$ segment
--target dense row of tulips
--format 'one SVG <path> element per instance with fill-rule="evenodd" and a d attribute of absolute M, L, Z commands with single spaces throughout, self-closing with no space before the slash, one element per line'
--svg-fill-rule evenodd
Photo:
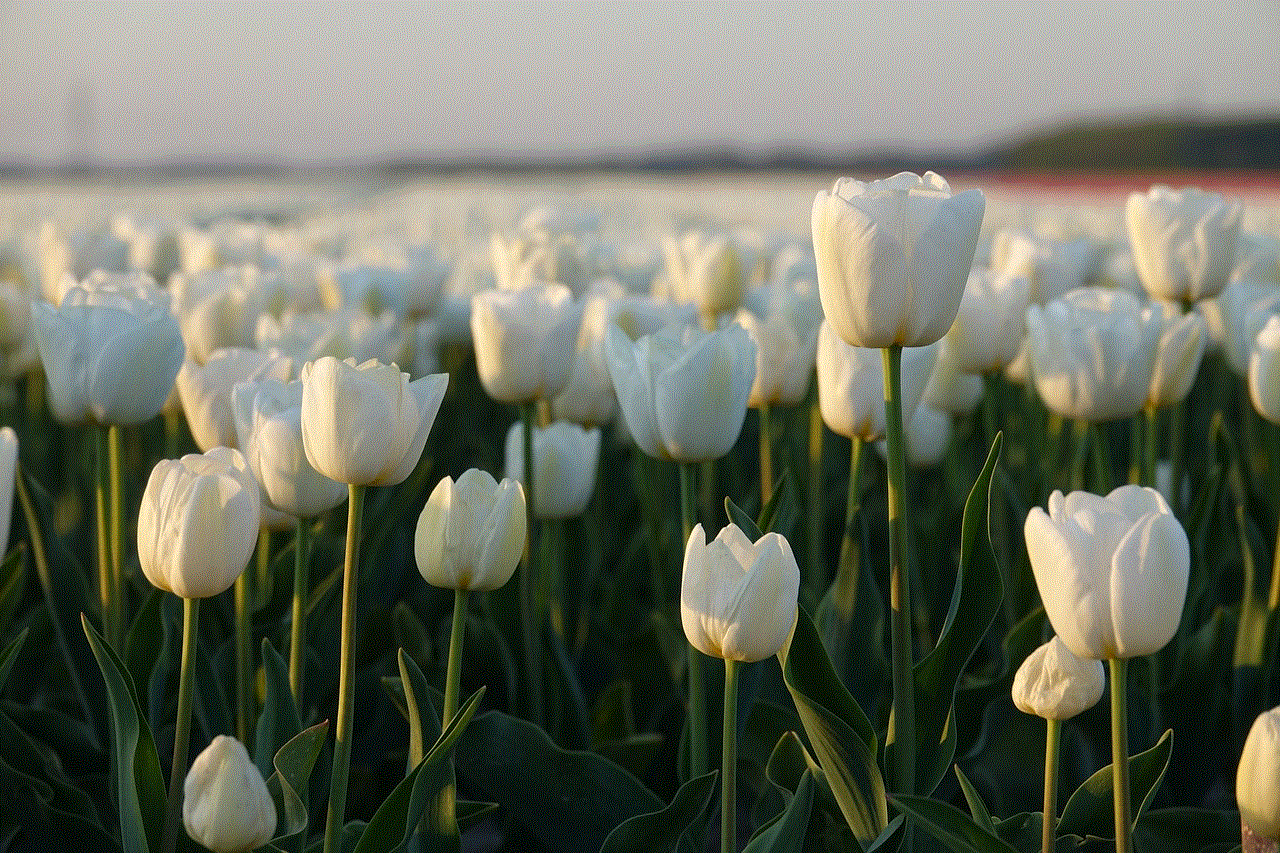
<path fill-rule="evenodd" d="M 1273 850 L 1280 832 L 1280 604 L 1280 533 L 1269 586 L 1254 565 L 1280 512 L 1280 221 L 1212 193 L 1156 187 L 1130 195 L 1112 240 L 993 225 L 982 191 L 957 192 L 933 172 L 865 182 L 843 177 L 815 196 L 803 239 L 704 228 L 630 245 L 605 233 L 606 213 L 542 208 L 476 255 L 409 238 L 408 225 L 235 223 L 151 227 L 129 217 L 67 238 L 53 224 L 0 236 L 0 357 L 5 377 L 0 448 L 0 689 L 0 759 L 15 797 L 0 798 L 0 847 L 152 851 L 476 849 L 671 850 L 961 850 Z M 1005 707 L 1044 719 L 1044 764 L 1027 762 L 1035 735 Z M 8 549 L 14 484 L 22 533 Z M 1059 780 L 1082 782 L 1059 809 Z M 164 785 L 159 746 L 173 746 Z"/>

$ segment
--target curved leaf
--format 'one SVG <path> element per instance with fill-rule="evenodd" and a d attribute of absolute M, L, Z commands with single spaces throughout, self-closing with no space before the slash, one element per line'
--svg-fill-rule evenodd
<path fill-rule="evenodd" d="M 29 626 L 22 630 L 18 636 L 8 643 L 0 654 L 0 690 L 2 690 L 8 676 L 9 672 L 21 649 L 29 632 Z"/>
<path fill-rule="evenodd" d="M 255 748 L 255 763 L 264 776 L 272 769 L 274 757 L 280 748 L 301 731 L 301 721 L 289 684 L 287 664 L 265 637 L 261 645 L 263 668 L 265 679 L 265 690 L 263 706 L 257 722 L 254 742 Z"/>
<path fill-rule="evenodd" d="M 1059 824 L 1059 834 L 1072 834 L 1102 838 L 1114 838 L 1113 787 L 1113 766 L 1109 764 L 1096 772 L 1075 791 L 1064 806 Z M 1136 804 L 1133 820 L 1137 823 L 1150 803 L 1167 768 L 1171 753 L 1173 732 L 1169 728 L 1152 748 L 1129 758 L 1131 802 Z"/>
<path fill-rule="evenodd" d="M 957 853 L 1018 853 L 1015 849 L 994 834 L 980 826 L 954 806 L 928 797 L 902 795 L 890 797 L 890 801 L 900 811 L 906 814 L 927 832 L 948 849 Z"/>
<path fill-rule="evenodd" d="M 279 749 L 272 760 L 275 771 L 267 781 L 267 786 L 276 804 L 277 814 L 277 833 L 274 840 L 279 841 L 302 832 L 308 824 L 307 804 L 308 784 L 311 772 L 324 744 L 327 734 L 329 721 L 325 720 L 297 734 Z"/>
<path fill-rule="evenodd" d="M 713 771 L 683 784 L 674 796 L 671 803 L 660 810 L 635 816 L 618 825 L 606 838 L 599 853 L 656 853 L 674 850 L 686 830 L 704 814 L 714 791 L 718 771 Z"/>
<path fill-rule="evenodd" d="M 795 793 L 780 819 L 756 835 L 744 849 L 744 853 L 799 853 L 803 850 L 814 800 L 814 770 L 806 767 L 801 776 Z"/>

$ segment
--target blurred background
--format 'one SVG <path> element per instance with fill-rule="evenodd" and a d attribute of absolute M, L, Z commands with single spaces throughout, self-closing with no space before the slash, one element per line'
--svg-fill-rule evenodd
<path fill-rule="evenodd" d="M 1064 170 L 1280 170 L 1280 4 L 1273 0 L 1179 3 L 543 3 L 237 2 L 233 3 L 67 2 L 0 0 L 0 176 L 125 172 L 136 178 L 229 173 L 263 175 L 355 170 L 390 175 L 469 169 L 833 170 L 879 172 L 904 167 L 987 173 L 1052 173 Z"/>

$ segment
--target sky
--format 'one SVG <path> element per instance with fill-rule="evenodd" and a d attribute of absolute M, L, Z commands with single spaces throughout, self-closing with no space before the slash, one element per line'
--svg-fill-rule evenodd
<path fill-rule="evenodd" d="M 1085 120 L 1135 116 L 1280 116 L 1280 0 L 1189 3 L 907 3 L 554 3 L 226 2 L 174 3 L 0 1 L 0 160 L 53 164 L 84 155 L 100 163 L 143 164 L 175 160 L 269 160 L 301 165 L 406 156 L 456 158 L 620 155 L 716 145 L 758 155 L 791 145 L 827 155 L 885 151 L 970 153 L 1034 130 Z"/>

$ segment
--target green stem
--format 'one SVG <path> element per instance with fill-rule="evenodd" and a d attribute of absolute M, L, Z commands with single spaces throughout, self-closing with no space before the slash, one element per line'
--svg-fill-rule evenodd
<path fill-rule="evenodd" d="M 761 405 L 759 409 L 759 462 L 761 482 L 761 508 L 767 506 L 772 496 L 773 483 L 772 460 L 772 429 L 770 408 L 767 403 Z"/>
<path fill-rule="evenodd" d="M 814 604 L 821 599 L 826 583 L 826 573 L 822 555 L 823 519 L 822 462 L 824 435 L 820 405 L 816 398 L 810 403 L 808 447 L 809 458 L 807 490 L 808 516 L 808 537 L 806 585 L 810 591 L 809 598 Z"/>
<path fill-rule="evenodd" d="M 1060 752 L 1060 744 L 1061 720 L 1047 719 L 1044 771 L 1044 788 L 1042 834 L 1042 853 L 1054 853 L 1056 846 L 1055 842 L 1057 786 Z"/>
<path fill-rule="evenodd" d="M 1154 407 L 1147 407 L 1144 412 L 1145 424 L 1145 431 L 1143 447 L 1143 467 L 1140 480 L 1140 485 L 1153 487 L 1156 485 L 1155 474 L 1158 455 L 1159 433 L 1159 411 Z"/>
<path fill-rule="evenodd" d="M 1170 507 L 1175 516 L 1181 520 L 1184 515 L 1181 484 L 1184 472 L 1184 449 L 1185 413 L 1186 400 L 1171 407 L 1169 425 L 1170 488 Z"/>
<path fill-rule="evenodd" d="M 1268 610 L 1275 611 L 1280 605 L 1280 523 L 1278 523 L 1275 548 L 1275 552 L 1273 556 L 1273 562 L 1268 601 Z"/>
<path fill-rule="evenodd" d="M 182 806 L 184 780 L 186 776 L 193 692 L 196 632 L 200 600 L 195 598 L 184 598 L 183 633 L 177 713 L 167 806 L 162 837 L 162 853 L 174 853 Z"/>
<path fill-rule="evenodd" d="M 122 650 L 125 632 L 125 587 L 123 577 L 122 550 L 123 530 L 123 504 L 121 470 L 121 445 L 120 428 L 117 424 L 107 427 L 109 483 L 110 538 L 112 584 L 115 594 L 114 628 L 116 635 L 113 639 L 113 647 Z"/>
<path fill-rule="evenodd" d="M 1127 715 L 1126 679 L 1128 666 L 1128 659 L 1114 658 L 1108 661 L 1110 670 L 1113 785 L 1113 792 L 1116 844 L 1116 853 L 1128 853 L 1132 850 Z"/>
<path fill-rule="evenodd" d="M 722 742 L 722 770 L 721 853 L 733 853 L 736 849 L 736 772 L 737 758 L 736 739 L 737 717 L 737 692 L 739 661 L 725 659 L 723 723 Z"/>
<path fill-rule="evenodd" d="M 708 772 L 707 711 L 701 654 L 691 645 L 687 645 L 687 666 L 689 682 L 689 704 L 690 778 L 697 778 Z M 697 510 L 695 506 L 696 474 L 697 463 L 681 462 L 679 466 L 682 518 L 683 540 L 686 546 L 694 526 Z M 684 549 L 680 549 L 680 559 L 682 565 Z"/>
<path fill-rule="evenodd" d="M 456 589 L 451 628 L 441 722 L 442 730 L 448 727 L 449 723 L 457 713 L 460 694 L 461 662 L 467 609 L 468 593 L 466 589 Z M 442 813 L 454 818 L 456 805 L 456 786 L 452 780 L 452 772 L 450 772 L 450 782 L 442 790 L 442 801 L 438 807 Z M 415 766 L 422 756 L 411 757 Z"/>
<path fill-rule="evenodd" d="M 296 704 L 301 706 L 301 691 L 305 672 L 307 599 L 309 592 L 309 570 L 310 560 L 307 522 L 299 517 L 296 524 L 295 549 L 295 567 L 290 635 L 290 649 L 289 672 L 290 687 Z"/>
<path fill-rule="evenodd" d="M 1090 432 L 1088 422 L 1078 419 L 1072 419 L 1072 437 L 1074 441 L 1074 452 L 1071 473 L 1072 491 L 1080 491 L 1085 489 L 1087 478 L 1087 459 L 1089 446 Z"/>
<path fill-rule="evenodd" d="M 860 505 L 861 481 L 861 457 L 865 444 L 861 438 L 855 436 L 851 440 L 850 469 L 841 547 L 837 572 L 838 578 L 857 571 L 858 545 L 855 533 L 855 521 Z M 856 589 L 856 577 L 853 576 L 851 590 Z"/>
<path fill-rule="evenodd" d="M 356 596 L 363 510 L 366 486 L 351 484 L 349 488 L 348 521 L 346 539 L 340 636 L 339 691 L 329 803 L 325 830 L 324 853 L 337 853 L 341 850 L 353 731 Z"/>
<path fill-rule="evenodd" d="M 97 549 L 97 562 L 103 633 L 109 645 L 119 651 L 120 645 L 117 639 L 116 591 L 114 585 L 114 574 L 111 561 L 110 526 L 108 513 L 110 484 L 109 466 L 108 429 L 102 425 L 94 428 L 96 452 L 96 473 L 95 494 Z"/>
<path fill-rule="evenodd" d="M 907 533 L 904 446 L 904 436 L 900 397 L 902 347 L 894 346 L 882 349 L 886 419 L 888 476 L 888 511 L 891 615 L 892 694 L 893 712 L 887 740 L 894 748 L 894 766 L 889 769 L 894 792 L 911 794 L 915 793 L 915 725 L 914 686 L 911 639 L 911 618 L 910 587 L 905 563 Z"/>
<path fill-rule="evenodd" d="M 236 578 L 234 585 L 234 636 L 235 658 L 236 735 L 246 746 L 246 750 L 250 748 L 248 738 L 250 714 L 249 707 L 250 672 L 251 666 L 249 650 L 250 638 L 250 614 L 248 580 L 248 569 Z"/>
<path fill-rule="evenodd" d="M 565 634 L 563 547 L 563 519 L 544 519 L 541 525 L 544 605 L 546 614 L 551 630 L 563 639 Z M 542 624 L 544 620 L 540 614 L 538 622 Z"/>
<path fill-rule="evenodd" d="M 1102 424 L 1089 424 L 1090 442 L 1093 452 L 1095 472 L 1095 482 L 1098 494 L 1105 495 L 1111 491 L 1112 473 L 1109 443 Z"/>
<path fill-rule="evenodd" d="M 525 557 L 521 565 L 519 580 L 520 613 L 524 654 L 529 695 L 529 715 L 532 722 L 542 726 L 544 717 L 542 686 L 541 648 L 534 606 L 535 583 L 538 577 L 536 562 L 537 554 L 537 528 L 534 498 L 535 494 L 535 469 L 533 445 L 533 432 L 536 415 L 536 403 L 528 402 L 519 405 L 522 424 L 524 479 L 527 535 Z"/>

